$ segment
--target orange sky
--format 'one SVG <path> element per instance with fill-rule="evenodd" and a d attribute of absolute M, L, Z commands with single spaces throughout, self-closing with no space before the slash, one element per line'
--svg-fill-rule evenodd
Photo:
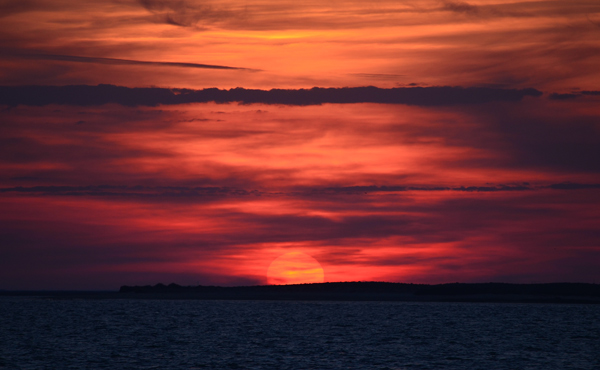
<path fill-rule="evenodd" d="M 207 87 L 288 88 L 323 86 L 327 87 L 376 85 L 382 87 L 403 86 L 412 83 L 427 85 L 487 85 L 517 87 L 530 87 L 564 93 L 574 88 L 593 90 L 599 84 L 600 4 L 595 0 L 562 2 L 550 1 L 484 1 L 458 2 L 429 0 L 413 1 L 217 1 L 147 0 L 83 1 L 29 0 L 3 2 L 0 35 L 3 52 L 0 80 L 3 84 L 30 84 L 115 83 L 127 86 L 153 86 L 199 88 Z M 247 68 L 261 71 L 220 71 L 191 68 L 113 65 L 52 60 L 49 55 L 114 58 L 144 61 L 197 63 Z"/>
<path fill-rule="evenodd" d="M 4 1 L 0 6 L 0 233 L 0 289 L 115 289 L 122 285 L 166 283 L 235 285 L 267 283 L 267 269 L 274 258 L 289 252 L 303 252 L 317 259 L 324 269 L 325 281 L 369 280 L 430 283 L 502 281 L 506 282 L 599 281 L 600 233 L 600 4 L 596 1 L 462 2 L 440 1 L 329 1 L 307 2 L 277 1 L 58 1 Z M 98 103 L 103 97 L 95 94 L 85 105 L 74 96 L 36 103 L 32 86 L 88 85 L 94 91 L 97 84 L 170 89 L 240 88 L 251 89 L 376 86 L 383 89 L 407 88 L 406 92 L 426 94 L 414 103 L 269 104 L 267 100 L 251 104 L 184 103 L 130 104 L 117 95 L 111 104 Z M 446 94 L 431 104 L 436 86 L 489 87 L 491 99 L 456 101 Z M 541 92 L 507 100 L 497 97 L 527 88 Z M 149 91 L 127 90 L 141 98 Z"/>

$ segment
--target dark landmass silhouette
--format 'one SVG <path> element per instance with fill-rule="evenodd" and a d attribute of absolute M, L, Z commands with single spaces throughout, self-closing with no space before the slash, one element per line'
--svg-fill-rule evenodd
<path fill-rule="evenodd" d="M 526 303 L 581 303 L 600 304 L 600 284 L 578 283 L 515 284 L 503 283 L 453 283 L 436 285 L 380 282 L 334 282 L 329 283 L 224 287 L 218 286 L 183 286 L 175 284 L 157 284 L 153 286 L 122 286 L 118 292 L 52 291 L 0 291 L 0 296 L 39 296 L 60 299 L 82 298 L 87 299 L 187 299 L 210 300 L 292 300 L 315 301 L 386 301 L 431 302 L 503 302 Z"/>

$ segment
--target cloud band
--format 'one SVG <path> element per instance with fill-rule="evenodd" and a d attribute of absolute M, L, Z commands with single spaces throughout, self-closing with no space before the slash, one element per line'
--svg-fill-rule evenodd
<path fill-rule="evenodd" d="M 331 103 L 338 104 L 363 103 L 400 104 L 423 106 L 436 106 L 486 103 L 496 101 L 518 102 L 527 96 L 538 97 L 543 93 L 533 88 L 523 89 L 504 89 L 477 87 L 417 87 L 384 89 L 370 86 L 366 87 L 320 88 L 290 90 L 282 89 L 262 90 L 239 88 L 224 90 L 213 88 L 200 90 L 157 88 L 133 88 L 111 85 L 70 85 L 68 86 L 0 86 L 0 104 L 11 106 L 25 105 L 30 106 L 42 106 L 52 104 L 58 104 L 82 106 L 94 106 L 112 103 L 127 106 L 152 106 L 210 102 L 223 103 L 237 102 L 244 104 L 258 103 L 303 106 Z"/>

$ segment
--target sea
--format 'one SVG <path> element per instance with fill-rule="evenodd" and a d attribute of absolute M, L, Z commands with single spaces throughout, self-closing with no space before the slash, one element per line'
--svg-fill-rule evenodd
<path fill-rule="evenodd" d="M 565 304 L 386 302 L 264 301 L 80 299 L 48 299 L 32 297 L 0 297 L 0 369 L 385 369 L 600 369 L 600 305 Z"/>

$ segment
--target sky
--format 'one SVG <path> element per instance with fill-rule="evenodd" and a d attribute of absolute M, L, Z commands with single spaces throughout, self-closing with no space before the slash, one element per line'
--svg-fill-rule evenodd
<path fill-rule="evenodd" d="M 325 281 L 380 281 L 418 283 L 479 282 L 539 283 L 550 282 L 600 282 L 600 15 L 598 0 L 548 1 L 418 1 L 158 0 L 3 0 L 0 9 L 0 289 L 117 289 L 122 285 L 168 284 L 229 286 L 267 284 L 267 270 L 274 260 L 289 253 L 311 257 L 322 266 Z"/>

